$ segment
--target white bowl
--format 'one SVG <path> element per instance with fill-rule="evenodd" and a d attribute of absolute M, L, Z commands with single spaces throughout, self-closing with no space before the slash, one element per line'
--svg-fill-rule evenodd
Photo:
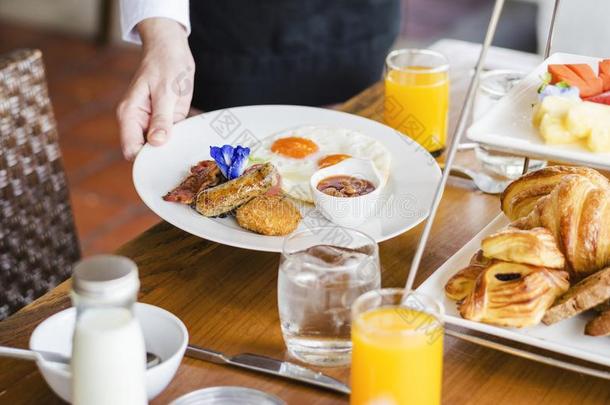
<path fill-rule="evenodd" d="M 362 224 L 374 214 L 385 182 L 383 177 L 378 171 L 372 161 L 363 159 L 350 158 L 336 164 L 316 171 L 310 178 L 310 186 L 316 208 L 330 221 L 338 225 L 346 227 L 355 227 Z M 375 190 L 370 193 L 361 196 L 351 197 L 339 197 L 331 196 L 320 191 L 317 188 L 318 183 L 325 178 L 340 175 L 344 175 L 364 179 L 369 181 L 375 186 Z"/>
<path fill-rule="evenodd" d="M 152 305 L 141 303 L 135 303 L 135 314 L 142 328 L 147 351 L 160 356 L 161 363 L 146 370 L 146 384 L 148 399 L 151 400 L 164 390 L 173 378 L 179 366 L 188 342 L 188 332 L 183 323 L 175 316 L 166 310 Z M 31 335 L 29 345 L 31 350 L 42 350 L 55 352 L 71 357 L 72 343 L 72 337 L 75 321 L 76 308 L 69 308 L 51 316 L 38 325 Z M 37 361 L 38 367 L 46 382 L 57 395 L 67 402 L 71 402 L 71 372 L 69 366 L 44 361 Z"/>

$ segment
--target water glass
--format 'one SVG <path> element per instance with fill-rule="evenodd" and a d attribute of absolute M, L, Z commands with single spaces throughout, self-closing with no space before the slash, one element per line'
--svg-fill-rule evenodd
<path fill-rule="evenodd" d="M 483 116 L 520 81 L 527 75 L 523 72 L 511 70 L 502 70 L 491 70 L 482 74 L 480 79 L 479 86 L 475 99 L 473 111 L 473 118 L 475 121 Z M 522 175 L 524 161 L 523 157 L 516 156 L 502 152 L 491 150 L 479 144 L 475 149 L 476 156 L 486 170 L 504 177 L 512 179 L 516 179 Z M 529 165 L 529 170 L 537 170 L 546 166 L 546 162 L 538 160 L 530 160 Z"/>
<path fill-rule="evenodd" d="M 282 333 L 289 353 L 297 359 L 307 363 L 322 366 L 336 366 L 349 364 L 351 353 L 351 304 L 362 294 L 371 290 L 380 288 L 380 271 L 378 247 L 375 241 L 368 236 L 356 230 L 335 226 L 308 229 L 290 236 L 285 240 L 279 266 L 278 285 L 278 302 Z"/>
<path fill-rule="evenodd" d="M 405 289 L 382 289 L 368 292 L 355 301 L 352 311 L 352 338 L 353 346 L 351 376 L 352 391 L 350 401 L 351 405 L 378 404 L 440 404 L 443 356 L 443 308 L 440 302 L 423 294 L 411 292 L 405 296 Z"/>

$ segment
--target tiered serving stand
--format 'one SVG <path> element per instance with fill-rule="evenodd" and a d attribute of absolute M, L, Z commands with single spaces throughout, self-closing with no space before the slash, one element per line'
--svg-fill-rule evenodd
<path fill-rule="evenodd" d="M 485 38 L 479 55 L 474 74 L 469 85 L 464 104 L 446 157 L 445 168 L 440 182 L 437 188 L 423 232 L 413 259 L 405 287 L 406 291 L 411 291 L 423 254 L 449 175 L 457 151 L 468 121 L 472 107 L 481 71 L 482 71 L 486 55 L 493 40 L 505 0 L 496 0 Z M 482 346 L 520 357 L 556 367 L 604 379 L 610 380 L 610 372 L 601 365 L 594 367 L 583 360 L 566 356 L 560 356 L 566 359 L 559 359 L 557 353 L 553 356 L 544 354 L 542 349 L 531 350 L 532 348 L 526 345 L 522 348 L 516 346 L 510 343 L 503 343 L 501 338 L 463 328 L 459 330 L 455 327 L 449 328 L 445 326 L 445 333 L 450 336 Z M 555 0 L 544 55 L 545 60 L 549 57 L 552 46 L 556 19 L 560 5 L 560 0 Z M 525 156 L 523 168 L 523 174 L 527 173 L 529 166 L 529 156 Z"/>

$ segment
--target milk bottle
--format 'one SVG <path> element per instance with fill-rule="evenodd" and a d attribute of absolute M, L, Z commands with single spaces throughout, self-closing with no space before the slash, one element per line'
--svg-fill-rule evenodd
<path fill-rule="evenodd" d="M 133 311 L 133 306 L 136 300 L 139 283 L 137 268 L 134 262 L 124 257 L 108 255 L 99 255 L 79 262 L 75 267 L 73 276 L 72 301 L 77 310 L 77 317 L 73 340 L 73 346 L 71 366 L 72 372 L 72 400 L 74 404 L 99 405 L 134 405 L 147 403 L 145 378 L 146 354 L 142 332 Z"/>

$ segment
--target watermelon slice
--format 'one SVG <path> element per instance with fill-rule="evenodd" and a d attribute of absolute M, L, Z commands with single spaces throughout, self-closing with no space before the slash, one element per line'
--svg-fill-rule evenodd
<path fill-rule="evenodd" d="M 585 101 L 595 102 L 596 103 L 610 105 L 610 91 L 606 91 L 606 92 L 590 97 L 586 98 Z"/>

